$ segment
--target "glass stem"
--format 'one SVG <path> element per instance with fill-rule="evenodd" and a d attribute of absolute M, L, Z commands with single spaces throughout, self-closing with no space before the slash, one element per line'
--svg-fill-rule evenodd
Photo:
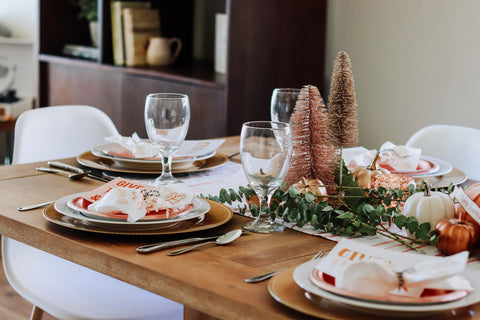
<path fill-rule="evenodd" d="M 173 158 L 172 154 L 168 154 L 170 155 L 162 156 L 162 175 L 161 173 L 162 178 L 173 178 L 171 171 L 172 158 Z"/>
<path fill-rule="evenodd" d="M 259 196 L 259 206 L 260 204 L 258 220 L 269 223 L 272 223 L 269 212 L 269 202 L 270 196 L 268 195 L 263 195 Z"/>

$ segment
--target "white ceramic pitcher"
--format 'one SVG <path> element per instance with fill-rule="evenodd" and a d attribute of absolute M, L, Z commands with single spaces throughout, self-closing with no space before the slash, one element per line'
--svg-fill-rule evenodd
<path fill-rule="evenodd" d="M 164 66 L 172 64 L 178 56 L 182 48 L 182 41 L 178 38 L 153 37 L 149 39 L 149 43 L 146 56 L 147 62 L 149 65 L 156 66 Z M 172 54 L 172 44 L 176 43 L 175 52 L 174 50 Z"/>

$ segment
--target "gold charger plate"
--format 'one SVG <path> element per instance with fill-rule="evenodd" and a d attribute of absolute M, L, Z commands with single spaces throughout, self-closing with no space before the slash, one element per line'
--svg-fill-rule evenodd
<path fill-rule="evenodd" d="M 97 225 L 92 224 L 85 220 L 79 219 L 64 215 L 55 210 L 54 204 L 53 204 L 43 209 L 43 215 L 47 220 L 57 225 L 73 229 L 97 233 L 129 235 L 162 235 L 186 233 L 200 231 L 217 227 L 226 223 L 232 219 L 233 213 L 231 209 L 224 205 L 211 200 L 203 199 L 210 204 L 210 211 L 205 214 L 203 218 L 181 221 L 173 225 L 166 228 L 160 228 L 157 230 L 136 230 L 132 231 L 108 229 Z"/>
<path fill-rule="evenodd" d="M 296 284 L 293 278 L 295 267 L 282 271 L 271 279 L 268 284 L 268 290 L 271 296 L 278 302 L 290 308 L 305 314 L 322 319 L 337 320 L 349 320 L 353 319 L 366 320 L 371 320 L 372 316 L 349 310 L 334 302 L 327 299 L 322 299 L 321 305 L 308 299 L 305 294 L 306 292 Z"/>
<path fill-rule="evenodd" d="M 141 167 L 126 167 L 111 159 L 98 157 L 92 154 L 90 150 L 81 154 L 77 158 L 77 162 L 80 164 L 93 169 L 106 170 L 116 172 L 142 174 L 161 174 L 161 167 L 159 168 L 146 167 L 146 170 L 142 170 Z M 212 157 L 207 159 L 194 161 L 189 165 L 185 166 L 184 164 L 178 166 L 172 165 L 172 173 L 186 173 L 203 171 L 221 166 L 229 161 L 228 156 L 221 153 L 217 153 Z"/>
<path fill-rule="evenodd" d="M 449 173 L 442 175 L 435 176 L 435 175 L 419 178 L 415 178 L 415 182 L 417 185 L 421 183 L 422 180 L 424 180 L 430 184 L 432 188 L 439 188 L 448 187 L 452 183 L 453 185 L 457 185 L 461 184 L 467 180 L 468 178 L 466 174 L 457 168 L 453 168 Z"/>

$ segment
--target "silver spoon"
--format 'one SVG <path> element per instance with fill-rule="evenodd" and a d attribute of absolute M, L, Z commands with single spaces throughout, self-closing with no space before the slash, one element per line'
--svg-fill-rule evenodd
<path fill-rule="evenodd" d="M 72 173 L 62 170 L 51 168 L 41 167 L 37 167 L 36 170 L 39 171 L 53 173 L 58 173 L 62 174 L 67 175 L 69 179 L 73 180 L 77 180 L 81 179 L 89 174 L 89 171 L 85 171 L 80 173 Z"/>
<path fill-rule="evenodd" d="M 182 254 L 202 246 L 207 244 L 211 244 L 215 243 L 218 245 L 224 245 L 232 242 L 242 235 L 242 230 L 240 229 L 235 229 L 221 236 L 217 239 L 214 241 L 210 241 L 203 243 L 202 243 L 185 248 L 173 251 L 167 253 L 167 255 L 172 256 Z"/>

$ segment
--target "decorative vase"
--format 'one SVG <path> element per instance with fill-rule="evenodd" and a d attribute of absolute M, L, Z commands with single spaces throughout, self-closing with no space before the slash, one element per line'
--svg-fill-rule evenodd
<path fill-rule="evenodd" d="M 147 63 L 152 66 L 164 66 L 172 64 L 178 56 L 180 52 L 182 47 L 182 41 L 178 38 L 169 38 L 157 37 L 153 37 L 149 39 L 149 43 L 146 56 Z M 176 49 L 172 54 L 172 45 L 176 42 Z"/>
<path fill-rule="evenodd" d="M 98 22 L 96 21 L 90 21 L 89 23 L 90 31 L 90 35 L 93 47 L 98 47 Z"/>

